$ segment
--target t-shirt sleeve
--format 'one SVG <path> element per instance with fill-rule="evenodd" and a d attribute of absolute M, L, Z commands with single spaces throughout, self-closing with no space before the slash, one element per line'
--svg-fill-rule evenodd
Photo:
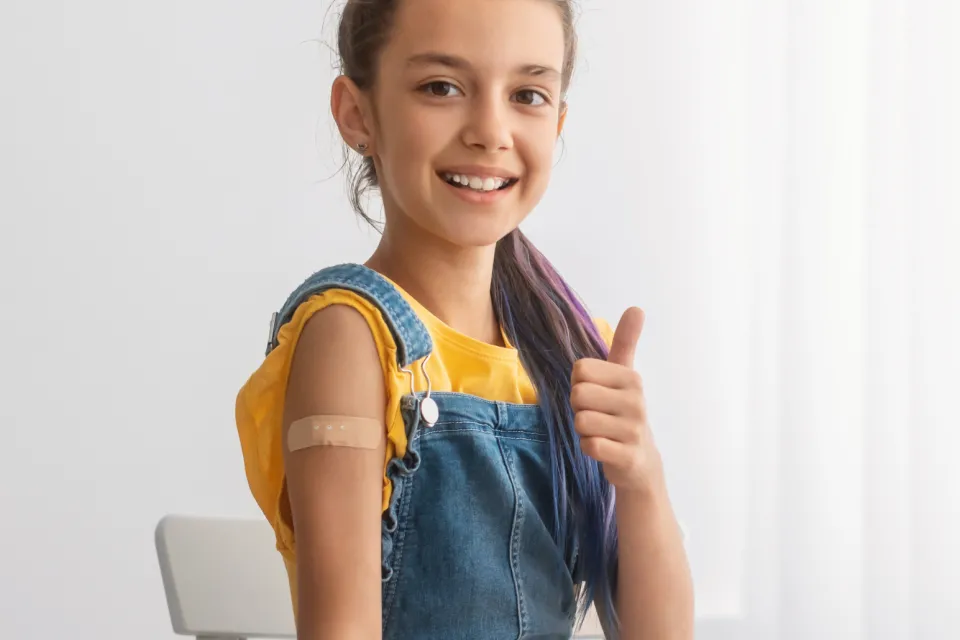
<path fill-rule="evenodd" d="M 277 346 L 242 388 L 237 399 L 237 422 L 248 482 L 253 495 L 277 533 L 278 549 L 292 558 L 293 534 L 284 494 L 284 476 L 282 446 L 282 415 L 289 369 L 297 342 L 306 323 L 315 313 L 336 303 L 354 308 L 363 315 L 371 329 L 381 360 L 387 394 L 386 420 L 387 442 L 384 469 L 382 502 L 385 509 L 392 492 L 392 484 L 386 476 L 386 468 L 392 456 L 405 453 L 407 442 L 399 406 L 402 384 L 406 380 L 396 367 L 396 344 L 388 326 L 377 308 L 363 297 L 351 291 L 333 289 L 312 297 L 298 307 L 291 320 L 280 329 Z"/>
<path fill-rule="evenodd" d="M 601 336 L 608 348 L 612 345 L 614 331 L 608 322 L 602 318 L 595 318 L 594 322 Z"/>

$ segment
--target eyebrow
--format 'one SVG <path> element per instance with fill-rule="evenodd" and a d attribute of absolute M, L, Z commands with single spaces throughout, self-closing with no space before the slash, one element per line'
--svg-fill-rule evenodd
<path fill-rule="evenodd" d="M 466 59 L 458 56 L 436 52 L 426 52 L 411 56 L 407 61 L 407 66 L 440 65 L 455 69 L 468 70 L 473 67 Z M 526 64 L 518 67 L 516 71 L 521 75 L 551 77 L 560 77 L 560 72 L 553 67 L 537 64 Z"/>

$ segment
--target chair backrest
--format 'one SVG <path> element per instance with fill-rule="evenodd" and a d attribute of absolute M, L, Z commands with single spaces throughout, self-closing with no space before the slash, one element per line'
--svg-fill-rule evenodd
<path fill-rule="evenodd" d="M 265 520 L 251 520 L 170 515 L 160 520 L 155 531 L 156 547 L 174 633 L 211 639 L 264 638 L 295 638 L 296 634 L 288 582 L 282 559 L 276 550 L 274 534 Z"/>
<path fill-rule="evenodd" d="M 156 546 L 174 633 L 212 640 L 256 638 L 292 638 L 296 636 L 287 578 L 281 557 L 275 549 L 274 534 L 266 521 L 169 515 L 163 518 L 156 527 Z M 604 638 L 592 610 L 591 615 L 576 639 Z"/>

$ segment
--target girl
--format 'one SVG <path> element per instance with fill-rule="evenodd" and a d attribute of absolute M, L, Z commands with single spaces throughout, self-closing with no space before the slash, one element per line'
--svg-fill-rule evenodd
<path fill-rule="evenodd" d="M 608 638 L 692 638 L 692 587 L 685 555 L 648 425 L 640 376 L 631 367 L 644 316 L 638 308 L 626 311 L 614 335 L 607 323 L 592 321 L 572 291 L 517 227 L 543 196 L 566 111 L 564 97 L 573 69 L 575 41 L 570 0 L 347 0 L 338 30 L 342 73 L 333 83 L 331 105 L 340 133 L 361 163 L 354 175 L 354 206 L 362 217 L 361 194 L 378 187 L 385 209 L 381 243 L 366 263 L 326 268 L 305 281 L 276 313 L 265 360 L 238 394 L 237 417 L 249 485 L 275 532 L 288 572 L 300 639 L 436 638 L 441 639 L 568 638 L 594 603 Z"/>

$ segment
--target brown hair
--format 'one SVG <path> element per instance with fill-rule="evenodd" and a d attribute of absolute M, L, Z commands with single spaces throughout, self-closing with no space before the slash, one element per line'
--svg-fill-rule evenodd
<path fill-rule="evenodd" d="M 349 78 L 362 90 L 370 90 L 375 85 L 379 55 L 391 33 L 394 15 L 401 0 L 347 0 L 340 18 L 337 40 L 340 73 Z M 379 224 L 366 213 L 361 201 L 364 194 L 379 187 L 374 161 L 371 157 L 365 157 L 354 165 L 354 156 L 347 150 L 346 168 L 350 187 L 349 198 L 354 211 L 374 228 L 379 230 Z M 565 40 L 565 52 L 562 73 L 562 91 L 565 95 L 572 76 L 576 57 L 577 41 L 574 22 L 573 0 L 546 0 L 555 4 L 558 8 L 563 25 Z"/>

